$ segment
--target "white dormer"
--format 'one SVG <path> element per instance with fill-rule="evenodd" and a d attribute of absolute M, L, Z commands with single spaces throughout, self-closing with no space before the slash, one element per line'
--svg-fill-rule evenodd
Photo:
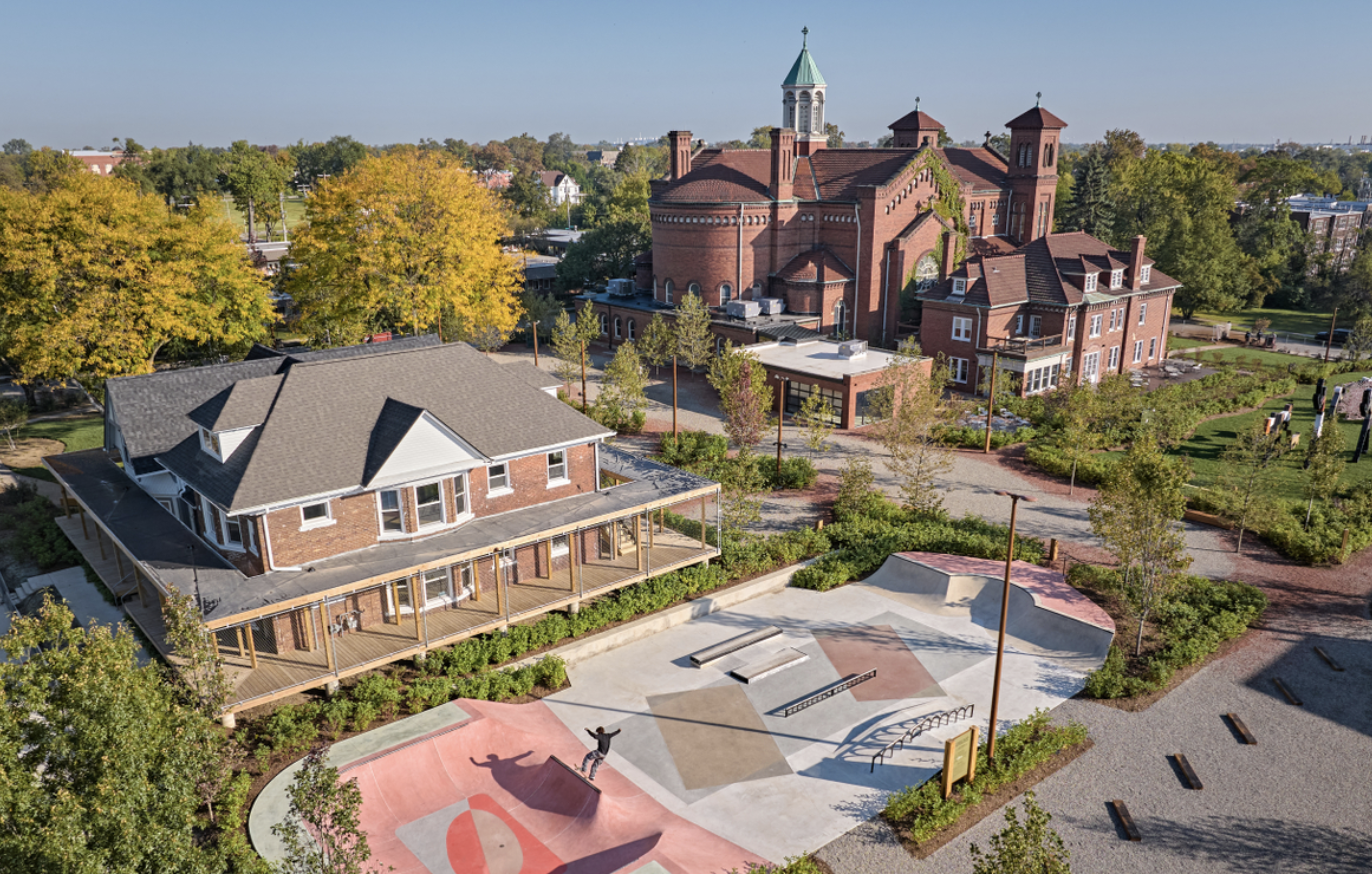
<path fill-rule="evenodd" d="M 256 427 L 241 428 L 222 431 L 212 431 L 202 426 L 198 429 L 201 449 L 219 461 L 223 462 L 228 461 Z"/>
<path fill-rule="evenodd" d="M 1146 284 L 1150 281 L 1151 265 L 1143 265 L 1140 270 L 1140 275 L 1139 280 L 1140 284 Z"/>
<path fill-rule="evenodd" d="M 1094 292 L 1097 288 L 1097 273 L 1092 272 L 1084 275 L 1084 292 Z"/>
<path fill-rule="evenodd" d="M 394 448 L 368 485 L 373 488 L 406 483 L 433 477 L 456 474 L 486 464 L 488 459 L 428 412 L 423 412 L 413 423 L 405 435 Z"/>
<path fill-rule="evenodd" d="M 1110 284 L 1110 289 L 1118 289 L 1122 287 L 1123 283 L 1123 276 L 1124 272 L 1123 268 L 1113 269 L 1111 273 Z"/>
<path fill-rule="evenodd" d="M 966 289 L 966 284 L 967 280 L 964 278 L 953 278 L 952 295 L 955 296 L 961 296 L 965 295 Z"/>

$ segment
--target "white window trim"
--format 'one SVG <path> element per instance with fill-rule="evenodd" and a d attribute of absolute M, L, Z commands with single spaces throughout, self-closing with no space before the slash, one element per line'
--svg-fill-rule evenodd
<path fill-rule="evenodd" d="M 487 497 L 497 497 L 512 494 L 514 491 L 512 484 L 512 474 L 509 461 L 503 461 L 494 463 L 486 467 L 487 485 Z M 505 485 L 494 488 L 491 487 L 491 469 L 497 466 L 502 466 L 505 470 Z"/>
<path fill-rule="evenodd" d="M 1090 316 L 1088 335 L 1089 338 L 1097 338 L 1101 336 L 1101 330 L 1103 323 L 1103 315 L 1098 313 Z"/>
<path fill-rule="evenodd" d="M 1146 284 L 1150 281 L 1151 275 L 1151 265 L 1143 265 L 1140 270 L 1140 275 L 1139 280 L 1140 284 Z"/>
<path fill-rule="evenodd" d="M 952 340 L 960 342 L 971 342 L 972 338 L 972 319 L 968 317 L 954 316 L 952 322 Z"/>
<path fill-rule="evenodd" d="M 958 358 L 949 358 L 949 361 L 953 363 L 952 374 L 952 382 L 960 384 L 967 384 L 970 377 L 970 365 L 968 359 Z"/>
<path fill-rule="evenodd" d="M 321 501 L 315 501 L 299 505 L 301 524 L 299 530 L 303 531 L 326 527 L 336 524 L 336 520 L 332 513 L 332 499 L 326 499 Z M 313 520 L 305 520 L 304 511 L 306 507 L 319 505 L 323 503 L 326 513 L 325 518 Z"/>
<path fill-rule="evenodd" d="M 1143 359 L 1143 340 L 1135 340 L 1134 349 L 1133 363 L 1141 363 Z"/>
<path fill-rule="evenodd" d="M 1113 346 L 1109 348 L 1108 367 L 1112 372 L 1118 369 L 1120 362 L 1120 346 Z"/>
<path fill-rule="evenodd" d="M 1151 360 L 1156 357 L 1156 352 L 1158 339 L 1155 337 L 1149 339 L 1149 351 L 1148 358 Z"/>
<path fill-rule="evenodd" d="M 966 287 L 966 279 L 962 278 L 953 278 L 952 295 L 957 296 L 965 295 Z"/>
<path fill-rule="evenodd" d="M 1111 289 L 1118 289 L 1122 287 L 1123 281 L 1123 268 L 1117 269 L 1111 271 L 1110 286 Z"/>
<path fill-rule="evenodd" d="M 566 556 L 570 554 L 570 535 L 565 534 L 554 536 L 551 541 L 551 557 L 554 558 Z M 560 547 L 558 540 L 563 541 Z"/>
<path fill-rule="evenodd" d="M 405 513 L 402 493 L 405 488 L 398 486 L 382 489 L 377 489 L 375 493 L 375 502 L 379 535 L 380 539 L 389 539 L 409 536 L 413 532 L 409 531 Z M 385 528 L 384 511 L 381 496 L 383 492 L 396 492 L 399 499 L 399 510 L 401 527 L 399 531 L 390 531 Z"/>
<path fill-rule="evenodd" d="M 210 431 L 202 426 L 199 429 L 199 438 L 201 447 L 203 451 L 220 461 L 223 462 L 222 447 L 222 442 L 215 432 Z M 216 449 L 214 444 L 219 442 L 220 448 Z"/>
<path fill-rule="evenodd" d="M 417 533 L 421 533 L 436 530 L 447 527 L 453 524 L 448 518 L 446 495 L 443 486 L 443 478 L 438 478 L 415 483 L 409 486 L 412 492 L 416 514 Z M 421 487 L 435 484 L 438 488 L 438 503 L 440 511 L 440 521 L 430 522 L 426 524 L 419 522 L 419 504 L 417 490 Z"/>
<path fill-rule="evenodd" d="M 1084 291 L 1088 292 L 1095 291 L 1097 287 L 1097 275 L 1094 273 L 1085 274 L 1084 287 Z"/>
<path fill-rule="evenodd" d="M 1141 302 L 1139 308 L 1139 316 L 1137 324 L 1141 326 L 1146 324 L 1147 302 Z"/>
<path fill-rule="evenodd" d="M 569 485 L 571 481 L 569 475 L 569 460 L 567 451 L 562 449 L 545 452 L 545 466 L 547 474 L 547 489 Z M 561 464 L 564 474 L 560 477 L 553 477 L 551 455 L 556 453 L 562 456 Z"/>

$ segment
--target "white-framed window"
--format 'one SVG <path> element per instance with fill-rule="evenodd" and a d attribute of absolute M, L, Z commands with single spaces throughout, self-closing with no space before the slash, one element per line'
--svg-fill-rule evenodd
<path fill-rule="evenodd" d="M 1143 340 L 1137 340 L 1134 345 L 1133 363 L 1139 363 L 1142 361 L 1143 351 Z"/>
<path fill-rule="evenodd" d="M 672 305 L 673 301 L 674 283 L 669 278 L 664 284 L 664 302 Z"/>
<path fill-rule="evenodd" d="M 1097 287 L 1097 274 L 1093 273 L 1085 274 L 1084 291 L 1089 292 L 1095 291 Z"/>
<path fill-rule="evenodd" d="M 1101 336 L 1101 332 L 1103 317 L 1101 314 L 1093 314 L 1090 318 L 1089 338 L 1096 338 Z"/>
<path fill-rule="evenodd" d="M 1139 280 L 1141 285 L 1150 282 L 1151 269 L 1151 265 L 1145 265 L 1141 267 Z"/>
<path fill-rule="evenodd" d="M 613 335 L 615 339 L 620 339 L 622 335 L 622 317 L 616 316 L 613 321 L 613 328 L 614 330 Z"/>
<path fill-rule="evenodd" d="M 417 522 L 420 529 L 446 523 L 446 516 L 443 498 L 441 482 L 433 482 L 418 485 L 414 487 Z"/>
<path fill-rule="evenodd" d="M 1111 270 L 1110 287 L 1112 289 L 1118 289 L 1122 287 L 1123 281 L 1123 268 Z"/>
<path fill-rule="evenodd" d="M 506 492 L 511 490 L 508 463 L 496 463 L 489 467 L 487 473 L 488 493 Z"/>
<path fill-rule="evenodd" d="M 403 533 L 405 529 L 403 514 L 403 508 L 400 490 L 380 490 L 378 497 L 382 534 Z"/>
<path fill-rule="evenodd" d="M 952 296 L 960 296 L 965 294 L 966 288 L 966 278 L 954 278 L 952 288 Z"/>
<path fill-rule="evenodd" d="M 1057 386 L 1061 365 L 1055 362 L 1054 364 L 1038 368 L 1028 373 L 1025 378 L 1025 385 L 1027 393 L 1032 394 L 1048 390 Z"/>
<path fill-rule="evenodd" d="M 598 313 L 599 329 L 599 334 L 604 337 L 608 331 L 608 319 L 606 313 Z"/>
<path fill-rule="evenodd" d="M 202 427 L 199 430 L 201 446 L 208 453 L 222 460 L 222 449 L 218 434 Z"/>
<path fill-rule="evenodd" d="M 1119 311 L 1112 309 L 1110 312 L 1110 321 L 1108 331 L 1113 332 L 1118 328 L 1117 317 Z"/>
<path fill-rule="evenodd" d="M 555 558 L 569 555 L 570 549 L 570 542 L 569 535 L 563 535 L 554 536 L 551 543 L 551 555 Z"/>
<path fill-rule="evenodd" d="M 1156 338 L 1150 338 L 1148 357 L 1151 361 L 1156 355 L 1156 352 L 1158 340 Z"/>
<path fill-rule="evenodd" d="M 956 341 L 970 341 L 972 337 L 972 319 L 969 317 L 954 317 L 952 320 L 952 339 Z"/>
<path fill-rule="evenodd" d="M 628 319 L 626 324 L 627 332 L 627 339 L 631 341 L 636 339 L 636 322 L 633 318 Z"/>
<path fill-rule="evenodd" d="M 1147 302 L 1141 302 L 1139 306 L 1139 310 L 1138 325 L 1144 325 L 1146 322 L 1147 306 L 1148 306 Z"/>
<path fill-rule="evenodd" d="M 549 486 L 560 485 L 568 482 L 568 475 L 566 455 L 565 450 L 558 450 L 547 453 L 547 470 Z"/>
<path fill-rule="evenodd" d="M 331 511 L 331 501 L 325 501 L 302 505 L 300 509 L 302 522 L 301 529 L 321 527 L 334 523 Z"/>
<path fill-rule="evenodd" d="M 1068 316 L 1067 328 L 1066 333 L 1068 336 L 1069 341 L 1075 338 L 1077 325 L 1077 314 L 1074 312 Z"/>
<path fill-rule="evenodd" d="M 1117 370 L 1119 364 L 1120 346 L 1114 346 L 1109 349 L 1108 367 L 1111 372 Z"/>
<path fill-rule="evenodd" d="M 968 359 L 956 358 L 949 358 L 949 363 L 951 378 L 953 382 L 963 384 L 968 383 L 969 363 Z"/>
<path fill-rule="evenodd" d="M 465 473 L 454 477 L 452 481 L 455 501 L 455 511 L 458 516 L 462 516 L 468 512 L 467 495 L 467 477 Z"/>
<path fill-rule="evenodd" d="M 1019 336 L 1023 335 L 1024 319 L 1024 314 L 1017 314 L 1015 322 L 1015 336 Z"/>
<path fill-rule="evenodd" d="M 701 289 L 699 283 L 693 282 L 688 285 L 688 293 L 692 295 L 699 296 Z"/>
<path fill-rule="evenodd" d="M 1039 338 L 1042 334 L 1042 317 L 1038 315 L 1031 315 L 1029 319 L 1029 331 L 1028 336 L 1031 338 Z"/>
<path fill-rule="evenodd" d="M 1086 354 L 1083 359 L 1082 377 L 1084 382 L 1092 384 L 1097 383 L 1099 376 L 1099 362 L 1100 354 L 1098 351 Z"/>
<path fill-rule="evenodd" d="M 229 516 L 225 518 L 225 544 L 233 546 L 242 546 L 244 541 L 244 527 L 239 517 Z"/>

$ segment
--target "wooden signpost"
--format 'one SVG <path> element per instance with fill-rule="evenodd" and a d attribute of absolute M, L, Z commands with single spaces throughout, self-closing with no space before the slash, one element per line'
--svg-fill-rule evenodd
<path fill-rule="evenodd" d="M 945 751 L 942 781 L 942 792 L 945 799 L 950 796 L 954 784 L 964 778 L 971 782 L 975 776 L 979 731 L 978 727 L 974 726 L 961 734 L 945 742 Z"/>

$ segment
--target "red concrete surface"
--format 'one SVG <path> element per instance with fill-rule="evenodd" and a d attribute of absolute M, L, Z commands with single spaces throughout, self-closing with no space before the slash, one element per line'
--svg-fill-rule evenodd
<path fill-rule="evenodd" d="M 1011 583 L 1030 594 L 1037 606 L 1111 631 L 1115 629 L 1113 621 L 1105 611 L 1067 583 L 1061 573 L 1016 559 L 1012 564 Z M 1003 579 L 1005 567 L 1004 561 L 982 559 L 963 556 L 917 552 L 902 552 L 901 557 L 928 565 L 953 574 L 973 574 Z"/>
<path fill-rule="evenodd" d="M 940 696 L 944 693 L 934 678 L 890 625 L 879 625 L 829 631 L 816 631 L 815 637 L 825 655 L 841 676 L 845 677 L 878 668 L 876 677 L 851 689 L 854 700 L 873 701 Z"/>
<path fill-rule="evenodd" d="M 396 835 L 396 829 L 465 799 L 481 816 L 462 814 L 446 829 L 450 858 L 455 874 L 496 874 L 506 866 L 478 851 L 483 820 L 488 834 L 496 816 L 520 839 L 523 859 L 517 874 L 603 874 L 656 861 L 673 874 L 715 874 L 764 860 L 674 814 L 617 771 L 614 752 L 596 774 L 599 796 L 551 759 L 551 755 L 578 766 L 587 749 L 542 702 L 515 705 L 465 700 L 454 702 L 473 717 L 460 728 L 440 733 L 344 769 L 345 778 L 356 778 L 363 797 L 361 824 L 368 834 L 374 861 L 401 874 L 431 874 Z"/>

